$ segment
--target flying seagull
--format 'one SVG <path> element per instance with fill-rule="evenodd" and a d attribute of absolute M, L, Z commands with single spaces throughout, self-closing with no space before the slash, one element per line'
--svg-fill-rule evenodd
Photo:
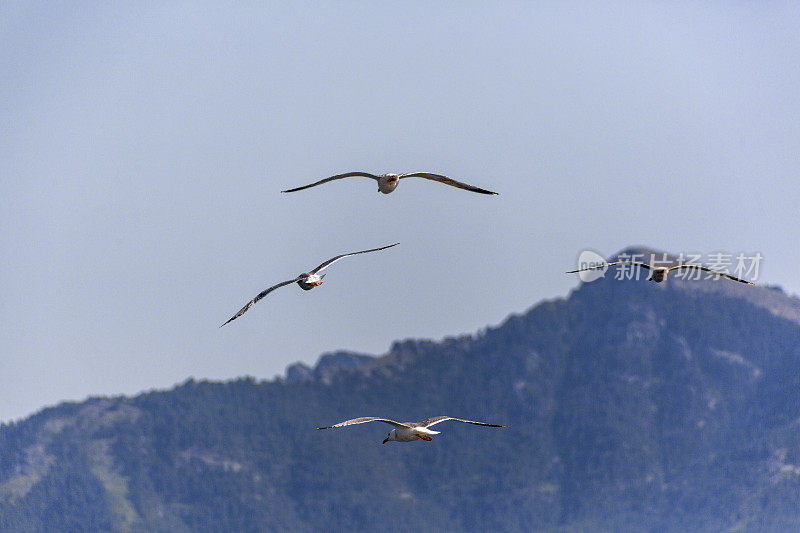
<path fill-rule="evenodd" d="M 436 416 L 424 420 L 420 422 L 412 422 L 400 423 L 389 419 L 377 417 L 361 417 L 341 422 L 331 426 L 321 427 L 316 429 L 324 429 L 335 428 L 364 423 L 377 421 L 386 423 L 394 426 L 382 443 L 390 441 L 408 442 L 419 439 L 427 441 L 432 441 L 431 435 L 439 434 L 440 432 L 428 429 L 433 425 L 449 420 L 476 425 L 492 427 L 505 427 L 505 426 L 468 420 L 446 416 Z"/>
<path fill-rule="evenodd" d="M 243 307 L 233 316 L 224 323 L 221 327 L 241 316 L 253 305 L 268 294 L 276 289 L 296 282 L 303 290 L 310 290 L 322 284 L 325 274 L 319 275 L 319 272 L 341 259 L 349 256 L 383 250 L 397 245 L 400 243 L 394 243 L 383 247 L 338 255 L 324 262 L 314 269 L 309 272 L 305 272 L 290 280 L 284 281 L 264 290 L 260 293 Z"/>
<path fill-rule="evenodd" d="M 376 180 L 378 185 L 378 189 L 381 193 L 388 194 L 395 190 L 401 178 L 417 177 L 431 180 L 459 188 L 478 193 L 492 195 L 497 195 L 498 193 L 460 182 L 443 175 L 426 172 L 415 172 L 400 174 L 389 173 L 381 175 L 377 175 L 365 172 L 353 171 L 329 177 L 308 185 L 282 191 L 284 193 L 294 192 L 316 186 L 321 184 L 340 179 L 357 176 L 370 178 Z"/>
<path fill-rule="evenodd" d="M 603 263 L 580 269 L 566 272 L 569 273 L 575 273 L 590 270 L 596 270 L 619 264 L 628 264 L 653 271 L 647 281 L 652 281 L 658 283 L 664 281 L 669 273 L 683 269 L 693 269 L 711 273 L 719 277 L 749 285 L 755 285 L 750 282 L 719 271 L 714 270 L 702 265 L 696 264 L 685 264 L 683 263 L 675 265 L 662 267 L 652 266 L 646 263 L 634 261 L 621 260 L 607 263 Z"/>

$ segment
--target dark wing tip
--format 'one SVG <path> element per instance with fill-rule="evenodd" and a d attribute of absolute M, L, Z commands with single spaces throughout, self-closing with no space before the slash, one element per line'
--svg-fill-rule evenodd
<path fill-rule="evenodd" d="M 754 283 L 747 280 L 732 276 L 728 274 L 727 277 L 730 279 L 747 285 L 754 286 Z"/>
<path fill-rule="evenodd" d="M 473 186 L 468 186 L 469 188 L 465 189 L 474 192 L 489 195 L 499 195 L 499 193 L 492 191 Z"/>
<path fill-rule="evenodd" d="M 226 325 L 239 317 L 244 314 L 251 304 L 248 304 L 248 305 L 226 321 L 226 322 L 221 325 L 220 328 Z"/>
<path fill-rule="evenodd" d="M 220 327 L 220 328 L 241 316 L 260 298 L 252 300 L 241 309 L 234 315 L 224 323 Z"/>

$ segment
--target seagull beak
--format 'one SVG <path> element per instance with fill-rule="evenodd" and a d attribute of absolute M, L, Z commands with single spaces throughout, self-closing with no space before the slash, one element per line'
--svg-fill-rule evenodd
<path fill-rule="evenodd" d="M 388 437 L 386 438 L 382 441 L 382 444 L 386 444 L 384 443 L 388 442 L 389 438 Z"/>

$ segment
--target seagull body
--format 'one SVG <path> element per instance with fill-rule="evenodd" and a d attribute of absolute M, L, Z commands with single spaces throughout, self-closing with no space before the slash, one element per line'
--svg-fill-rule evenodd
<path fill-rule="evenodd" d="M 409 422 L 401 423 L 389 419 L 378 417 L 362 417 L 349 420 L 335 424 L 331 426 L 321 427 L 316 429 L 324 429 L 337 428 L 352 425 L 378 421 L 394 426 L 382 443 L 390 441 L 407 442 L 421 439 L 427 441 L 432 441 L 431 435 L 439 434 L 440 432 L 429 429 L 433 425 L 449 420 L 476 425 L 492 427 L 505 427 L 505 426 L 456 418 L 447 416 L 436 416 L 424 420 L 420 422 Z"/>
<path fill-rule="evenodd" d="M 755 285 L 750 282 L 722 272 L 717 271 L 702 265 L 696 264 L 682 264 L 660 267 L 652 266 L 646 263 L 633 261 L 622 260 L 592 266 L 567 272 L 568 273 L 575 273 L 583 271 L 603 269 L 613 265 L 624 264 L 637 266 L 651 271 L 648 281 L 659 283 L 663 282 L 669 273 L 683 269 L 693 269 L 708 272 L 722 278 L 749 285 Z"/>
<path fill-rule="evenodd" d="M 388 194 L 394 191 L 398 185 L 400 179 L 412 177 L 417 177 L 431 180 L 466 190 L 483 194 L 496 195 L 497 193 L 454 180 L 446 176 L 438 174 L 426 172 L 414 172 L 401 174 L 389 173 L 381 175 L 377 175 L 365 172 L 353 171 L 329 177 L 307 185 L 282 191 L 284 193 L 294 192 L 312 187 L 336 180 L 355 176 L 373 179 L 377 182 L 379 193 Z"/>
<path fill-rule="evenodd" d="M 390 245 L 377 248 L 338 255 L 324 262 L 314 269 L 309 272 L 305 272 L 292 279 L 277 284 L 265 290 L 260 293 L 243 307 L 233 316 L 224 323 L 221 327 L 234 320 L 245 313 L 253 305 L 268 294 L 276 289 L 293 283 L 297 283 L 301 289 L 308 291 L 322 284 L 325 274 L 319 274 L 319 272 L 341 259 L 349 256 L 383 250 L 395 246 L 400 243 L 395 243 Z"/>

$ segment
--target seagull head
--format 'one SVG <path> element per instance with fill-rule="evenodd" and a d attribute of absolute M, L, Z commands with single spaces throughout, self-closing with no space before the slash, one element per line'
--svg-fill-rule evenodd
<path fill-rule="evenodd" d="M 399 182 L 399 174 L 383 174 L 378 181 L 379 191 L 385 194 L 391 193 L 397 186 Z"/>
<path fill-rule="evenodd" d="M 389 441 L 393 441 L 397 440 L 396 433 L 396 429 L 392 429 L 388 434 L 386 438 L 382 441 L 382 445 Z"/>
<path fill-rule="evenodd" d="M 310 290 L 317 286 L 322 285 L 322 278 L 326 275 L 324 274 L 320 275 L 316 274 L 305 273 L 300 276 L 306 276 L 297 280 L 297 284 L 304 290 Z"/>
<path fill-rule="evenodd" d="M 660 283 L 664 281 L 667 275 L 668 271 L 668 267 L 657 267 L 653 269 L 651 275 L 648 280 L 653 282 Z"/>

